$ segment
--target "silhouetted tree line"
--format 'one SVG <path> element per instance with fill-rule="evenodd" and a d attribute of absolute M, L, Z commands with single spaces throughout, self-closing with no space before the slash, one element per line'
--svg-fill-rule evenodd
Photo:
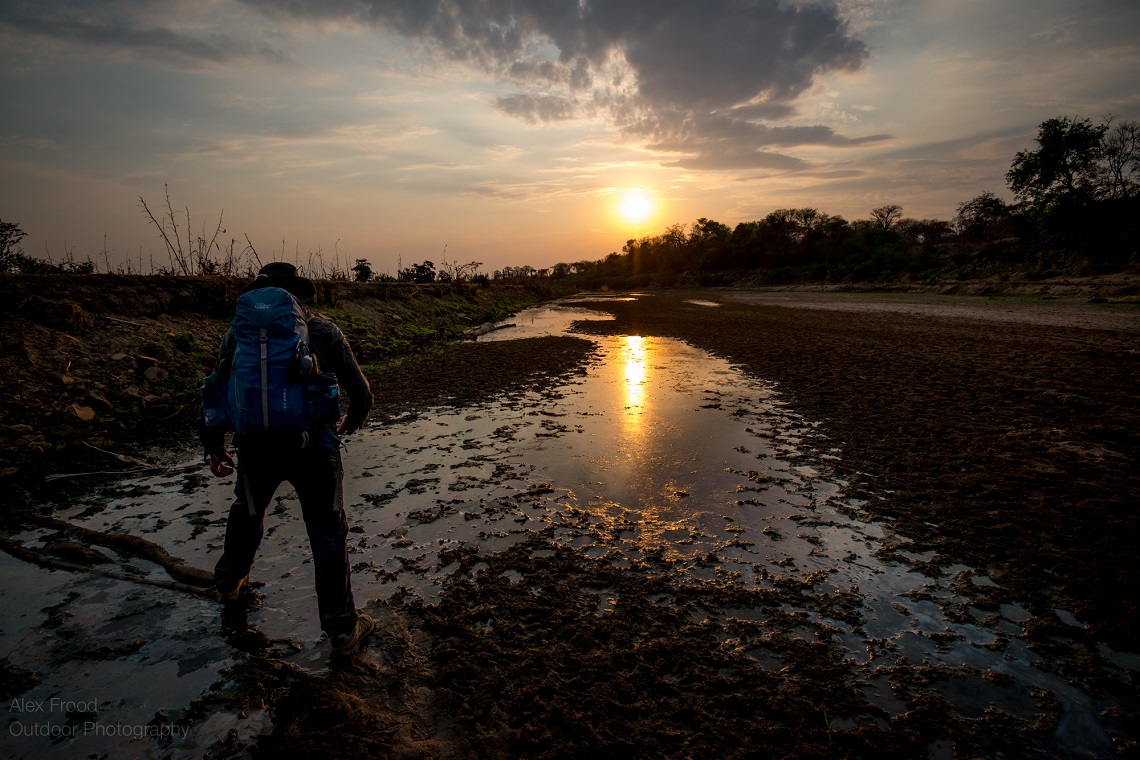
<path fill-rule="evenodd" d="M 88 274 L 95 271 L 95 264 L 89 259 L 77 261 L 69 251 L 60 262 L 50 259 L 40 259 L 26 254 L 19 243 L 27 234 L 15 223 L 0 220 L 0 273 L 51 274 Z"/>
<path fill-rule="evenodd" d="M 397 276 L 393 277 L 383 274 L 375 274 L 366 259 L 358 259 L 352 270 L 356 281 L 363 282 L 374 281 L 378 282 L 391 281 L 421 284 L 434 283 L 464 283 L 487 284 L 487 276 L 478 272 L 483 263 L 472 261 L 464 263 L 444 261 L 437 270 L 435 263 L 429 260 L 398 269 Z"/>
<path fill-rule="evenodd" d="M 759 220 L 738 223 L 735 228 L 702 217 L 692 225 L 674 224 L 659 235 L 628 240 L 621 250 L 599 260 L 557 264 L 546 270 L 523 265 L 494 271 L 490 278 L 479 272 L 480 262 L 434 264 L 431 260 L 399 268 L 396 278 L 375 274 L 366 259 L 358 259 L 350 271 L 356 281 L 391 280 L 419 283 L 560 280 L 571 286 L 587 287 L 687 283 L 710 285 L 749 279 L 775 284 L 804 280 L 851 281 L 910 279 L 937 281 L 950 277 L 963 279 L 1021 269 L 1031 278 L 1046 278 L 1067 271 L 1085 274 L 1115 271 L 1139 263 L 1137 222 L 1140 218 L 1140 123 L 1107 118 L 1098 124 L 1087 118 L 1061 116 L 1041 123 L 1036 138 L 1037 148 L 1017 152 L 1005 177 L 1015 202 L 1009 203 L 988 191 L 958 205 L 954 220 L 904 218 L 902 205 L 890 204 L 871 209 L 869 218 L 852 221 L 811 208 L 778 209 Z M 92 261 L 76 261 L 70 254 L 61 262 L 27 256 L 18 244 L 25 234 L 15 223 L 0 221 L 0 272 L 47 273 L 82 273 L 96 271 Z M 167 205 L 171 228 L 178 231 L 168 194 Z M 182 244 L 172 245 L 162 226 L 168 247 L 180 253 Z"/>
<path fill-rule="evenodd" d="M 1136 225 L 1140 217 L 1140 123 L 1109 118 L 1097 125 L 1087 118 L 1057 117 L 1040 124 L 1036 148 L 1017 153 L 1005 178 L 1016 200 L 1009 204 L 990 191 L 959 204 L 953 220 L 907 218 L 897 203 L 871 209 L 869 218 L 852 221 L 811 208 L 778 209 L 759 220 L 739 223 L 733 228 L 703 217 L 690 226 L 672 225 L 659 235 L 628 240 L 621 250 L 600 260 L 558 264 L 542 274 L 592 287 L 603 284 L 668 285 L 682 281 L 710 285 L 750 278 L 774 284 L 803 280 L 860 281 L 906 278 L 933 281 L 951 278 L 963 279 L 1021 269 L 1031 278 L 1053 277 L 1065 270 L 1084 274 L 1116 271 L 1139 262 Z"/>

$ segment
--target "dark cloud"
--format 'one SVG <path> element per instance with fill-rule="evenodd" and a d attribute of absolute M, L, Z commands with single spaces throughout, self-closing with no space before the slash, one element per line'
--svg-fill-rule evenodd
<path fill-rule="evenodd" d="M 506 113 L 531 123 L 563 121 L 573 118 L 578 115 L 578 109 L 576 104 L 573 100 L 560 96 L 552 95 L 515 94 L 501 97 L 496 102 L 497 107 Z"/>
<path fill-rule="evenodd" d="M 792 103 L 824 72 L 859 69 L 869 52 L 864 44 L 850 34 L 834 3 L 807 4 L 768 0 L 495 0 L 240 0 L 269 13 L 308 20 L 345 20 L 435 44 L 443 55 L 527 88 L 524 93 L 500 97 L 495 104 L 504 112 L 533 123 L 565 120 L 582 111 L 581 102 L 592 101 L 591 112 L 606 112 L 620 131 L 661 150 L 693 155 L 693 163 L 709 166 L 744 160 L 750 166 L 791 167 L 797 160 L 761 150 L 765 146 L 856 145 L 883 137 L 848 139 L 825 127 L 770 128 L 760 122 L 793 116 Z M 546 87 L 546 94 L 534 95 L 535 86 Z M 633 76 L 628 82 L 621 78 L 624 71 Z"/>
<path fill-rule="evenodd" d="M 810 168 L 807 162 L 774 150 L 808 145 L 821 146 L 849 146 L 867 144 L 888 139 L 883 135 L 854 138 L 845 137 L 824 126 L 775 127 L 726 115 L 716 114 L 702 117 L 693 116 L 642 126 L 649 141 L 646 146 L 652 150 L 683 156 L 665 165 L 689 169 L 740 171 L 754 169 L 798 171 Z"/>
<path fill-rule="evenodd" d="M 795 110 L 789 102 L 765 102 L 740 107 L 732 109 L 731 113 L 735 118 L 761 121 L 786 119 L 795 115 Z"/>
<path fill-rule="evenodd" d="M 874 135 L 852 138 L 838 134 L 830 127 L 818 125 L 806 126 L 772 126 L 750 119 L 739 118 L 732 112 L 725 114 L 698 115 L 692 114 L 667 116 L 656 122 L 648 121 L 637 127 L 630 127 L 628 131 L 639 129 L 646 131 L 644 137 L 652 139 L 650 147 L 666 151 L 696 144 L 714 145 L 720 143 L 753 145 L 757 147 L 777 147 L 816 146 L 849 147 L 871 144 L 889 139 L 888 135 Z"/>
<path fill-rule="evenodd" d="M 152 58 L 207 63 L 220 63 L 245 58 L 258 58 L 278 62 L 287 61 L 287 56 L 267 46 L 215 32 L 206 37 L 186 34 L 162 23 L 165 14 L 160 4 L 149 0 L 44 0 L 35 2 L 0 2 L 0 27 L 6 27 L 19 33 L 77 48 L 97 48 L 113 54 L 136 53 Z"/>
<path fill-rule="evenodd" d="M 523 69 L 554 82 L 571 81 L 576 88 L 590 88 L 613 54 L 622 55 L 637 77 L 638 94 L 651 104 L 708 110 L 728 107 L 759 99 L 768 102 L 788 101 L 805 91 L 820 72 L 857 69 L 869 53 L 865 45 L 850 35 L 834 4 L 802 5 L 769 0 L 512 0 L 243 0 L 248 4 L 276 14 L 320 20 L 343 19 L 384 28 L 403 36 L 435 41 L 448 56 L 499 72 Z M 541 41 L 554 46 L 556 54 L 543 60 Z"/>
<path fill-rule="evenodd" d="M 751 166 L 790 166 L 797 161 L 769 150 L 808 145 L 852 146 L 883 137 L 846 138 L 823 126 L 780 127 L 768 125 L 794 116 L 794 100 L 808 89 L 821 73 L 859 68 L 868 54 L 865 44 L 852 36 L 834 3 L 809 4 L 780 0 L 503 0 L 237 0 L 277 18 L 350 23 L 429 43 L 442 55 L 519 86 L 494 102 L 501 111 L 531 123 L 555 123 L 586 114 L 606 114 L 619 132 L 662 152 L 693 156 L 692 163 L 709 166 L 744 160 Z M 0 25 L 65 44 L 190 63 L 221 62 L 242 58 L 285 59 L 270 47 L 234 37 L 234 30 L 185 30 L 166 19 L 177 17 L 162 0 L 19 0 L 0 4 Z"/>
<path fill-rule="evenodd" d="M 739 3 L 682 2 L 661 4 L 657 16 L 625 38 L 625 57 L 638 75 L 640 93 L 650 101 L 710 110 L 744 103 L 759 97 L 766 102 L 782 102 L 792 99 L 810 87 L 817 72 L 858 68 L 868 53 L 864 44 L 848 36 L 834 8 L 811 6 L 800 8 L 775 2 Z"/>
<path fill-rule="evenodd" d="M 667 165 L 693 169 L 730 170 L 762 169 L 790 171 L 808 169 L 808 164 L 800 159 L 769 149 L 787 149 L 802 146 L 849 147 L 872 144 L 889 140 L 888 135 L 873 135 L 854 138 L 844 136 L 825 126 L 772 126 L 749 119 L 738 118 L 733 111 L 726 114 L 697 115 L 690 112 L 686 114 L 666 114 L 659 120 L 647 118 L 624 126 L 626 134 L 638 134 L 651 150 L 686 156 Z"/>

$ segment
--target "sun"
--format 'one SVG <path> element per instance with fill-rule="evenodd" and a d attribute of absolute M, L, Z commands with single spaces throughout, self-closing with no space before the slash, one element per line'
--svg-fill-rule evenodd
<path fill-rule="evenodd" d="M 651 200 L 647 198 L 642 190 L 628 190 L 623 195 L 619 203 L 618 209 L 621 217 L 631 224 L 640 224 L 646 221 L 651 215 L 653 211 L 653 205 Z"/>

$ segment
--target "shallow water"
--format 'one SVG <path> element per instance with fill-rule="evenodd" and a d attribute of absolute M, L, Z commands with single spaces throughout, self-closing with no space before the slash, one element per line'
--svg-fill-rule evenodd
<path fill-rule="evenodd" d="M 355 434 L 347 441 L 345 491 L 357 603 L 414 593 L 430 604 L 460 566 L 448 550 L 476 546 L 485 556 L 551 528 L 549 541 L 623 567 L 651 556 L 664 559 L 652 569 L 685 586 L 777 587 L 794 580 L 813 595 L 854 594 L 862 606 L 862 624 L 832 620 L 811 608 L 803 611 L 804 636 L 823 626 L 843 642 L 853 667 L 862 670 L 866 698 L 893 716 L 907 709 L 892 687 L 900 665 L 926 664 L 947 669 L 935 686 L 965 717 L 978 717 L 990 706 L 1027 719 L 1043 709 L 1033 690 L 1046 689 L 1062 704 L 1056 751 L 1072 756 L 1112 756 L 1112 744 L 1096 714 L 1108 706 L 1040 667 L 1020 636 L 1029 614 L 1016 604 L 992 614 L 975 611 L 973 623 L 953 622 L 945 614 L 971 586 L 994 586 L 992 579 L 960 565 L 936 579 L 878 554 L 885 546 L 905 555 L 906 541 L 866 518 L 831 472 L 842 451 L 816 451 L 809 445 L 818 423 L 802 419 L 781 400 L 778 390 L 680 341 L 639 336 L 599 337 L 597 357 L 584 375 L 544 392 L 520 392 L 461 409 L 433 409 Z M 0 600 L 8 612 L 0 637 L 11 666 L 40 673 L 43 681 L 20 697 L 50 707 L 52 698 L 96 706 L 92 712 L 9 710 L 7 757 L 111 754 L 116 757 L 198 755 L 233 729 L 240 740 L 267 730 L 269 720 L 260 712 L 241 717 L 217 710 L 183 736 L 139 736 L 163 731 L 196 697 L 229 689 L 224 671 L 240 656 L 222 630 L 217 604 L 157 588 L 105 578 L 39 570 L 0 554 L 5 581 Z M 98 500 L 57 510 L 56 516 L 101 531 L 139 534 L 200 567 L 210 568 L 219 552 L 233 482 L 204 478 L 202 469 L 123 481 Z M 324 669 L 329 654 L 316 620 L 305 530 L 293 492 L 281 489 L 272 508 L 254 574 L 265 602 L 249 613 L 248 623 L 270 640 L 272 655 L 303 668 Z M 579 320 L 604 318 L 568 303 L 526 311 L 480 341 L 564 334 Z M 1102 646 L 1107 676 L 1121 680 L 1133 661 Z M 758 617 L 756 609 L 711 610 L 719 619 Z M 598 615 L 621 603 L 605 589 L 599 591 Z M 783 664 L 773 655 L 757 654 L 775 671 Z M 1080 626 L 1068 611 L 1056 611 L 1062 623 Z M 31 543 L 45 531 L 30 531 L 19 538 Z"/>

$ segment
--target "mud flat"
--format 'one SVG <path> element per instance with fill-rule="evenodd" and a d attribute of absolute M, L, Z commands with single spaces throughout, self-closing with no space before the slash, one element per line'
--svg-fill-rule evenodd
<path fill-rule="evenodd" d="M 1056 325 L 1056 318 L 980 319 L 971 313 L 901 310 L 874 298 L 704 293 L 583 297 L 518 314 L 512 327 L 373 378 L 380 400 L 375 424 L 348 441 L 346 490 L 356 593 L 382 625 L 365 658 L 332 665 L 315 620 L 304 528 L 292 493 L 279 492 L 255 572 L 255 603 L 222 616 L 215 602 L 128 580 L 39 570 L 4 556 L 4 687 L 24 705 L 68 703 L 60 712 L 9 711 L 8 757 L 112 754 L 117 757 L 348 754 L 450 757 L 1036 757 L 1110 757 L 1137 752 L 1136 553 L 1138 313 L 1125 307 Z M 55 505 L 54 516 L 90 529 L 144 536 L 195 566 L 209 567 L 219 550 L 231 483 L 214 481 L 188 468 L 123 482 L 79 503 Z M 106 561 L 143 579 L 162 575 L 143 561 L 99 548 Z M 68 549 L 51 528 L 39 527 L 14 536 L 29 547 Z"/>

